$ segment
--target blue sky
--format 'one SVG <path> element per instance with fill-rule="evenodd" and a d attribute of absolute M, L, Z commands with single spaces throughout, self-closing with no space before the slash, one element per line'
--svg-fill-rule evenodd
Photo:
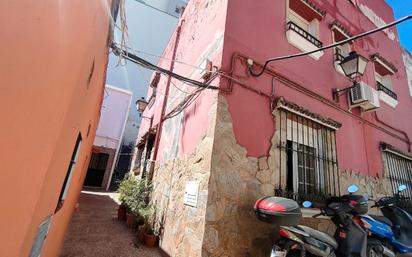
<path fill-rule="evenodd" d="M 386 0 L 386 1 L 394 10 L 395 15 L 395 19 L 401 18 L 407 16 L 407 15 L 412 14 L 412 0 Z M 412 19 L 398 25 L 397 27 L 400 38 L 401 44 L 411 52 L 412 52 Z"/>

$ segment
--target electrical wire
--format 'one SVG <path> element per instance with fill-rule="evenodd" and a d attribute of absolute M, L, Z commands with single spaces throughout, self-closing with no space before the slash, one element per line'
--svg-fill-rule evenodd
<path fill-rule="evenodd" d="M 177 116 L 178 115 L 191 105 L 200 95 L 203 91 L 207 89 L 208 88 L 200 88 L 196 90 L 194 90 L 196 91 L 189 95 L 180 103 L 163 118 L 163 121 Z M 206 83 L 210 88 L 211 81 L 212 82 L 219 74 L 218 72 L 214 72 L 211 77 L 210 77 Z"/>
<path fill-rule="evenodd" d="M 276 61 L 284 60 L 303 56 L 309 55 L 314 53 L 332 48 L 337 46 L 342 45 L 355 40 L 386 29 L 406 21 L 412 18 L 412 15 L 409 15 L 403 18 L 402 18 L 378 28 L 362 33 L 344 40 L 319 48 L 315 50 L 305 52 L 289 55 L 272 58 L 266 60 L 260 72 L 255 73 L 252 68 L 253 65 L 249 65 L 248 69 L 249 69 L 251 75 L 255 77 L 258 77 L 262 75 L 265 71 L 269 63 Z"/>
<path fill-rule="evenodd" d="M 159 55 L 158 55 L 151 53 L 139 50 L 137 50 L 131 47 L 127 47 L 127 45 L 125 48 L 135 53 L 138 53 L 150 56 L 160 58 L 158 59 L 162 59 L 173 62 L 188 66 L 189 67 L 191 67 L 200 71 L 205 71 L 207 72 L 208 70 L 199 66 L 194 65 L 189 63 L 178 60 L 177 59 L 175 60 Z"/>
<path fill-rule="evenodd" d="M 174 83 L 171 81 L 172 86 L 174 87 L 179 91 L 187 95 L 190 94 L 192 94 L 192 92 L 188 92 L 181 89 Z"/>
<path fill-rule="evenodd" d="M 126 59 L 136 64 L 148 69 L 161 72 L 162 73 L 170 76 L 174 78 L 182 81 L 188 84 L 188 85 L 195 86 L 201 88 L 205 88 L 217 90 L 219 89 L 219 87 L 207 85 L 207 84 L 191 79 L 175 73 L 170 71 L 166 69 L 153 64 L 144 59 L 126 51 L 118 47 L 114 44 L 112 44 L 113 53 L 118 56 L 122 56 Z"/>

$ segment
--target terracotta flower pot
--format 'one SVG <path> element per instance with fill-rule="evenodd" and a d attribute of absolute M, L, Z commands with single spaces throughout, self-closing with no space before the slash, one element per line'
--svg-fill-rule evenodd
<path fill-rule="evenodd" d="M 126 206 L 122 205 L 119 205 L 117 213 L 118 220 L 125 221 L 127 219 L 126 212 Z"/>
<path fill-rule="evenodd" d="M 151 235 L 144 233 L 144 242 L 147 247 L 151 247 L 152 248 L 156 246 L 158 237 L 154 235 Z"/>
<path fill-rule="evenodd" d="M 126 216 L 127 216 L 126 223 L 128 227 L 132 228 L 136 226 L 136 220 L 134 215 L 130 213 L 127 213 Z"/>

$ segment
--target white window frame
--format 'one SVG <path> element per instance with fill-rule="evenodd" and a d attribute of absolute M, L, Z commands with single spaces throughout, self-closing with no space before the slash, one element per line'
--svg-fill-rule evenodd
<path fill-rule="evenodd" d="M 375 68 L 375 73 L 374 75 L 375 81 L 379 82 L 387 88 L 392 91 L 393 91 L 392 81 L 391 79 L 392 75 L 388 74 L 383 76 L 376 71 L 376 69 Z M 398 104 L 398 101 L 384 92 L 385 91 L 378 91 L 379 95 L 379 99 L 384 102 L 391 107 L 395 109 Z"/>
<path fill-rule="evenodd" d="M 289 0 L 286 0 L 286 24 L 291 21 L 295 23 L 301 27 L 301 23 L 306 26 L 301 28 L 303 29 L 314 37 L 319 40 L 320 38 L 319 20 L 315 18 L 311 21 L 308 21 L 302 17 L 294 11 L 289 7 L 290 5 Z M 286 33 L 287 39 L 289 43 L 304 52 L 310 51 L 318 49 L 318 47 L 314 45 L 305 38 L 299 34 L 292 30 L 287 30 Z M 316 60 L 318 60 L 322 57 L 324 53 L 323 51 L 321 51 L 308 55 Z"/>
<path fill-rule="evenodd" d="M 76 166 L 78 159 L 78 158 L 82 144 L 82 137 L 80 133 L 79 133 L 77 138 L 76 139 L 75 145 L 73 151 L 70 161 L 67 173 L 66 174 L 65 180 L 63 182 L 62 189 L 59 198 L 59 203 L 63 202 L 67 197 L 68 195 L 72 179 Z"/>
<path fill-rule="evenodd" d="M 287 119 L 287 140 L 292 142 L 293 146 L 293 177 L 294 189 L 295 193 L 299 193 L 299 174 L 298 155 L 297 150 L 298 144 L 315 149 L 315 156 L 323 155 L 323 146 L 321 145 L 315 144 L 315 142 L 319 142 L 318 135 L 323 135 L 317 131 L 322 130 L 322 128 L 317 129 L 311 128 L 301 123 L 299 126 L 293 126 L 293 120 Z M 321 172 L 324 171 L 323 162 L 319 162 L 317 166 L 315 161 L 314 173 L 316 171 L 316 183 L 321 185 L 322 188 L 326 186 L 324 179 L 324 174 Z M 305 138 L 304 139 L 303 134 L 310 135 L 309 137 Z M 297 135 L 295 136 L 292 139 L 292 135 Z"/>
<path fill-rule="evenodd" d="M 347 43 L 342 46 L 338 46 L 334 48 L 334 65 L 336 70 L 342 75 L 346 77 L 346 75 L 340 65 L 340 61 L 336 60 L 335 58 L 337 54 L 337 49 L 342 50 L 343 47 L 348 47 L 348 53 L 344 54 L 342 54 L 343 57 L 347 57 L 352 50 L 352 47 L 350 43 Z M 332 39 L 333 43 L 337 43 L 335 36 L 335 31 L 338 31 L 347 38 L 349 38 L 349 36 L 337 27 L 335 26 L 333 26 L 331 30 L 332 34 Z M 340 51 L 341 53 L 343 52 L 341 51 Z"/>
<path fill-rule="evenodd" d="M 289 22 L 291 21 L 295 23 L 303 29 L 309 33 L 310 22 L 306 20 L 294 11 L 292 9 L 288 9 L 287 22 Z M 313 35 L 313 36 L 317 37 L 314 35 Z M 303 23 L 303 27 L 302 25 Z"/>

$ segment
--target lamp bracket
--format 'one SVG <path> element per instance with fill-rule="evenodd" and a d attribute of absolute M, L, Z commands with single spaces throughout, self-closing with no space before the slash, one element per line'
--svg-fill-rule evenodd
<path fill-rule="evenodd" d="M 358 83 L 354 82 L 353 81 L 353 85 L 349 87 L 341 89 L 334 88 L 332 91 L 334 101 L 335 99 L 336 101 L 338 97 L 344 93 L 352 89 L 358 85 Z"/>

